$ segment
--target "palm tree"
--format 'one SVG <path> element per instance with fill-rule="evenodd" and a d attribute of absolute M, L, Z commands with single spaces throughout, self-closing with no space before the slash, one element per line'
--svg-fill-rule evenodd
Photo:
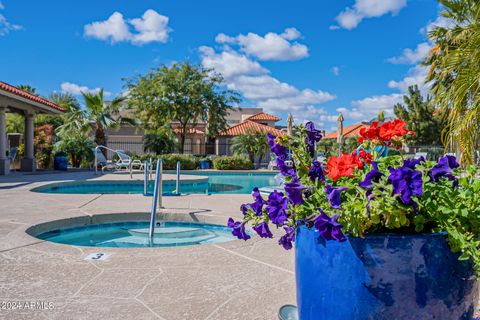
<path fill-rule="evenodd" d="M 37 95 L 36 92 L 36 88 L 34 88 L 34 87 L 30 85 L 21 84 L 16 87 L 22 90 L 32 94 Z"/>
<path fill-rule="evenodd" d="M 123 97 L 118 97 L 107 103 L 104 100 L 103 89 L 95 93 L 85 92 L 82 93 L 85 103 L 85 108 L 81 109 L 77 104 L 69 104 L 65 105 L 67 110 L 65 116 L 65 124 L 59 127 L 59 135 L 72 133 L 70 132 L 88 134 L 94 128 L 94 142 L 98 145 L 106 145 L 106 137 L 105 132 L 108 128 L 112 128 L 116 127 L 122 123 L 128 123 L 134 125 L 135 121 L 129 118 L 120 116 L 120 112 L 121 103 L 126 99 Z"/>
<path fill-rule="evenodd" d="M 443 132 L 443 138 L 445 145 L 450 146 L 454 139 L 462 152 L 463 160 L 467 163 L 474 163 L 474 151 L 478 144 L 480 121 L 480 49 L 480 2 L 476 0 L 439 0 L 446 9 L 440 14 L 450 22 L 450 26 L 437 26 L 428 34 L 435 45 L 425 63 L 430 66 L 427 80 L 432 82 L 432 94 L 442 113 L 446 122 L 446 127 Z"/>
<path fill-rule="evenodd" d="M 257 166 L 259 167 L 263 158 L 264 158 L 268 149 L 268 142 L 266 134 L 267 133 L 261 132 L 250 131 L 242 135 L 237 136 L 232 139 L 232 151 L 237 155 L 247 155 L 251 162 L 254 163 L 255 157 L 257 155 Z"/>

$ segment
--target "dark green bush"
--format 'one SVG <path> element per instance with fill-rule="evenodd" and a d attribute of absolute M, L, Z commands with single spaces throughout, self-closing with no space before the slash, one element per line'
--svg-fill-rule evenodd
<path fill-rule="evenodd" d="M 240 156 L 218 156 L 220 157 L 215 157 L 213 160 L 213 165 L 214 169 L 221 170 L 248 170 L 253 169 L 253 165 L 252 163 L 248 158 Z"/>
<path fill-rule="evenodd" d="M 199 161 L 194 157 L 190 155 L 176 154 L 169 154 L 161 155 L 148 154 L 138 157 L 142 162 L 147 161 L 152 157 L 154 168 L 156 165 L 156 159 L 158 158 L 162 159 L 163 163 L 163 170 L 175 170 L 177 161 L 180 161 L 181 170 L 193 170 L 199 167 Z"/>

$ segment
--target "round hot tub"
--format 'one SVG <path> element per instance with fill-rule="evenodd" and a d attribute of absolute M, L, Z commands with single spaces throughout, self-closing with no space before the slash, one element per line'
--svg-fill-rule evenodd
<path fill-rule="evenodd" d="M 149 223 L 147 220 L 139 221 L 111 221 L 100 223 L 93 221 L 81 221 L 83 217 L 75 219 L 58 220 L 29 228 L 26 232 L 39 239 L 57 243 L 79 246 L 125 248 L 145 248 L 164 247 L 187 246 L 220 243 L 235 240 L 235 238 L 228 227 L 214 224 L 191 222 L 164 220 L 158 221 L 155 225 L 153 237 L 149 237 Z"/>

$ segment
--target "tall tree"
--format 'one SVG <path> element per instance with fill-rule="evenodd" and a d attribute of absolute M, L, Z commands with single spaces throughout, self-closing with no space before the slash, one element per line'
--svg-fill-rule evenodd
<path fill-rule="evenodd" d="M 463 160 L 471 164 L 474 160 L 474 151 L 477 147 L 480 129 L 480 7 L 480 0 L 438 0 L 445 7 L 441 14 L 449 23 L 433 28 L 429 35 L 435 45 L 426 61 L 426 65 L 430 66 L 427 80 L 432 82 L 432 92 L 435 102 L 443 109 L 447 125 L 444 131 L 443 140 L 448 146 L 453 139 L 462 151 Z"/>
<path fill-rule="evenodd" d="M 394 106 L 394 112 L 397 117 L 403 120 L 407 123 L 407 128 L 415 132 L 415 135 L 407 137 L 407 142 L 415 146 L 437 144 L 441 144 L 440 133 L 441 129 L 439 115 L 430 97 L 424 99 L 417 85 L 408 87 L 408 95 L 403 96 L 404 104 L 399 103 Z"/>
<path fill-rule="evenodd" d="M 237 93 L 223 88 L 223 77 L 219 74 L 210 69 L 205 69 L 200 66 L 185 62 L 175 64 L 170 67 L 165 66 L 155 69 L 150 73 L 136 78 L 127 80 L 128 98 L 129 105 L 147 130 L 151 130 L 172 122 L 177 122 L 180 129 L 180 151 L 184 150 L 185 140 L 188 130 L 200 122 L 207 122 L 207 137 L 213 137 L 219 131 L 225 129 L 227 124 L 225 118 L 232 105 L 241 102 Z"/>

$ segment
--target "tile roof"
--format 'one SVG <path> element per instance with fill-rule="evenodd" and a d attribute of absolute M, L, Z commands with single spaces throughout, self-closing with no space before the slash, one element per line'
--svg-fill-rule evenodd
<path fill-rule="evenodd" d="M 249 120 L 245 120 L 245 121 L 231 127 L 220 133 L 219 132 L 219 136 L 236 136 L 245 134 L 251 131 L 258 132 L 270 133 L 278 136 L 278 135 L 282 134 L 282 131 L 272 127 L 268 126 Z"/>
<path fill-rule="evenodd" d="M 204 132 L 198 129 L 194 128 L 189 128 L 188 130 L 188 134 L 197 134 L 201 135 L 205 133 Z M 175 134 L 181 134 L 183 130 L 180 128 L 176 128 L 173 130 Z"/>
<path fill-rule="evenodd" d="M 279 121 L 282 119 L 273 115 L 265 113 L 266 112 L 260 112 L 258 113 L 253 115 L 247 118 L 246 120 L 257 121 Z"/>
<path fill-rule="evenodd" d="M 358 123 L 353 125 L 345 127 L 343 130 L 343 137 L 346 138 L 359 137 L 360 130 L 363 128 L 367 128 L 371 125 L 370 124 L 362 123 Z M 323 138 L 326 139 L 336 139 L 337 137 L 337 131 L 329 133 Z"/>
<path fill-rule="evenodd" d="M 0 89 L 32 101 L 36 102 L 63 112 L 65 111 L 65 109 L 58 105 L 48 100 L 43 98 L 27 92 L 16 87 L 1 81 L 0 82 Z"/>

